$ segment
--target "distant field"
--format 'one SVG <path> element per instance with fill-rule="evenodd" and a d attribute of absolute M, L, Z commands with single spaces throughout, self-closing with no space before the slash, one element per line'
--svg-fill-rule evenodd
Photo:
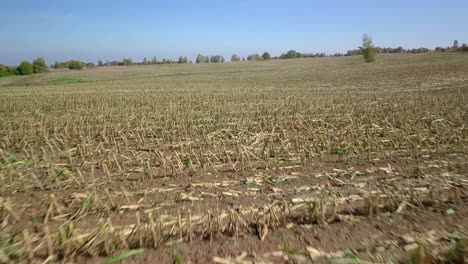
<path fill-rule="evenodd" d="M 145 252 L 129 259 L 136 262 L 159 261 L 163 263 L 233 263 L 274 262 L 307 263 L 313 260 L 329 260 L 332 256 L 345 262 L 357 258 L 374 262 L 409 259 L 420 242 L 441 259 L 450 249 L 451 236 L 465 237 L 468 227 L 468 54 L 447 53 L 412 55 L 380 55 L 376 63 L 365 64 L 360 56 L 231 63 L 108 67 L 78 71 L 56 70 L 41 75 L 0 77 L 0 264 L 5 257 L 16 261 L 56 259 L 61 261 L 98 262 L 135 249 L 144 248 Z"/>

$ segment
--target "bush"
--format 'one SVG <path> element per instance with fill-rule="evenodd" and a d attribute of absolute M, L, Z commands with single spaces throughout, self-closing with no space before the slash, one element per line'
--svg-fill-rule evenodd
<path fill-rule="evenodd" d="M 14 75 L 4 70 L 0 70 L 0 77 L 4 77 Z"/>
<path fill-rule="evenodd" d="M 21 75 L 29 75 L 34 73 L 33 65 L 30 63 L 26 61 L 23 61 L 17 69 L 18 73 Z"/>
<path fill-rule="evenodd" d="M 263 59 L 266 60 L 270 60 L 271 59 L 271 55 L 267 52 L 264 52 L 262 56 Z"/>
<path fill-rule="evenodd" d="M 49 70 L 49 69 L 43 58 L 37 58 L 33 63 L 33 67 L 34 73 L 41 73 L 48 72 Z"/>
<path fill-rule="evenodd" d="M 3 77 L 12 75 L 9 71 L 8 73 L 8 68 L 4 65 L 0 64 L 0 77 Z"/>
<path fill-rule="evenodd" d="M 463 44 L 458 50 L 462 52 L 468 52 L 468 45 L 467 44 Z"/>
<path fill-rule="evenodd" d="M 82 70 L 84 67 L 83 63 L 79 61 L 71 60 L 73 61 L 69 61 L 68 66 L 69 69 L 74 70 Z"/>
<path fill-rule="evenodd" d="M 240 58 L 235 54 L 233 54 L 231 58 L 231 62 L 240 61 Z"/>
<path fill-rule="evenodd" d="M 372 37 L 366 34 L 364 34 L 362 38 L 362 43 L 363 43 L 361 48 L 364 60 L 368 63 L 374 62 L 376 59 L 377 50 L 376 49 L 374 46 L 373 42 Z"/>

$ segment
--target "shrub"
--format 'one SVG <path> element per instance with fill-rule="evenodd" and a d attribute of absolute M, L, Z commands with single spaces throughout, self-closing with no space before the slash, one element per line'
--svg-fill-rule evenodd
<path fill-rule="evenodd" d="M 361 48 L 364 60 L 368 63 L 374 62 L 376 59 L 376 54 L 377 52 L 375 47 L 371 36 L 367 34 L 364 34 L 362 38 L 362 43 L 363 43 Z"/>
<path fill-rule="evenodd" d="M 20 75 L 29 75 L 34 73 L 33 65 L 30 63 L 26 61 L 24 61 L 19 65 L 21 66 L 18 66 L 17 70 Z"/>
<path fill-rule="evenodd" d="M 72 70 L 82 70 L 84 66 L 82 62 L 73 60 L 70 60 L 68 64 L 68 68 Z"/>
<path fill-rule="evenodd" d="M 48 72 L 49 70 L 49 69 L 44 59 L 39 57 L 33 63 L 33 67 L 34 73 L 39 73 Z"/>
<path fill-rule="evenodd" d="M 264 52 L 262 56 L 263 59 L 266 60 L 270 60 L 271 59 L 271 55 L 267 52 Z"/>
<path fill-rule="evenodd" d="M 2 77 L 11 76 L 12 74 L 4 70 L 0 70 L 0 77 Z"/>

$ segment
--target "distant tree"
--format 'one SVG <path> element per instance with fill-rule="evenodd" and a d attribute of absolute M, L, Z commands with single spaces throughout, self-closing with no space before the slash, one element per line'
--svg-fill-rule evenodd
<path fill-rule="evenodd" d="M 294 50 L 291 50 L 286 53 L 288 54 L 286 54 L 288 59 L 297 58 L 301 57 L 300 56 L 300 52 L 299 54 L 298 52 Z"/>
<path fill-rule="evenodd" d="M 196 63 L 203 63 L 205 59 L 205 57 L 203 55 L 199 54 L 198 54 L 196 58 Z"/>
<path fill-rule="evenodd" d="M 72 70 L 82 70 L 84 67 L 84 63 L 79 61 L 72 60 L 68 62 L 68 68 Z"/>
<path fill-rule="evenodd" d="M 240 60 L 240 58 L 235 54 L 234 53 L 231 57 L 231 62 L 241 61 Z"/>
<path fill-rule="evenodd" d="M 125 58 L 122 60 L 122 64 L 120 64 L 124 66 L 128 66 L 132 65 L 132 59 L 130 58 Z"/>
<path fill-rule="evenodd" d="M 89 61 L 86 65 L 87 68 L 92 69 L 90 68 L 95 68 L 96 66 L 94 63 L 90 62 Z"/>
<path fill-rule="evenodd" d="M 104 66 L 102 61 L 100 59 L 98 62 L 98 67 L 103 67 Z"/>
<path fill-rule="evenodd" d="M 50 71 L 44 59 L 40 57 L 33 61 L 33 69 L 34 73 L 42 73 Z"/>
<path fill-rule="evenodd" d="M 459 43 L 458 40 L 454 40 L 453 44 L 453 48 L 456 49 L 460 48 L 459 47 Z"/>
<path fill-rule="evenodd" d="M 0 77 L 2 77 L 11 76 L 12 74 L 6 71 L 0 70 Z"/>
<path fill-rule="evenodd" d="M 281 54 L 279 58 L 282 59 L 288 59 L 299 58 L 301 57 L 301 53 L 298 52 L 294 50 L 290 50 L 286 53 Z"/>
<path fill-rule="evenodd" d="M 206 56 L 204 60 L 205 63 L 209 63 L 210 61 L 210 57 L 208 56 Z"/>
<path fill-rule="evenodd" d="M 7 72 L 8 72 L 13 75 L 18 75 L 20 74 L 17 68 L 18 67 L 7 67 Z"/>
<path fill-rule="evenodd" d="M 29 75 L 34 73 L 33 65 L 30 63 L 26 61 L 24 61 L 19 65 L 21 66 L 18 66 L 17 70 L 20 75 Z"/>
<path fill-rule="evenodd" d="M 362 38 L 362 46 L 361 48 L 364 60 L 368 63 L 374 62 L 376 58 L 376 50 L 371 36 L 367 34 L 364 34 Z"/>
<path fill-rule="evenodd" d="M 361 49 L 357 49 L 355 50 L 348 50 L 346 54 L 344 55 L 346 56 L 361 55 L 362 55 L 362 51 Z"/>
<path fill-rule="evenodd" d="M 466 43 L 462 44 L 462 46 L 457 50 L 464 52 L 468 52 L 468 45 Z"/>
<path fill-rule="evenodd" d="M 2 73 L 8 74 L 6 66 L 2 64 L 0 64 L 0 77 Z"/>
<path fill-rule="evenodd" d="M 214 55 L 216 56 L 211 56 L 210 58 L 210 62 L 213 63 L 221 63 L 225 62 L 225 58 L 223 56 L 219 55 Z"/>
<path fill-rule="evenodd" d="M 148 60 L 145 56 L 142 63 L 144 65 L 148 64 Z"/>
<path fill-rule="evenodd" d="M 247 60 L 260 60 L 260 55 L 257 53 L 253 54 L 247 56 Z"/>
<path fill-rule="evenodd" d="M 8 67 L 2 64 L 0 64 L 0 77 L 4 77 L 13 75 L 10 71 Z"/>
<path fill-rule="evenodd" d="M 188 63 L 188 58 L 185 56 L 184 55 L 183 62 L 184 63 Z"/>
<path fill-rule="evenodd" d="M 0 70 L 0 77 L 2 77 L 11 76 L 12 74 L 6 71 L 4 71 Z"/>
<path fill-rule="evenodd" d="M 107 62 L 103 65 L 108 66 L 117 66 L 121 65 L 119 66 L 123 65 L 123 63 L 118 61 L 105 61 Z"/>
<path fill-rule="evenodd" d="M 243 56 L 242 61 L 246 61 L 245 56 L 244 58 Z"/>
<path fill-rule="evenodd" d="M 11 67 L 3 65 L 1 66 L 0 66 L 3 76 L 18 75 L 20 74 L 18 70 L 18 67 Z"/>
<path fill-rule="evenodd" d="M 157 64 L 157 58 L 155 57 L 154 56 L 151 60 L 151 64 Z"/>
<path fill-rule="evenodd" d="M 181 55 L 178 60 L 178 63 L 181 63 L 179 64 L 184 63 L 184 59 Z"/>
<path fill-rule="evenodd" d="M 265 52 L 262 54 L 262 58 L 265 60 L 270 60 L 271 59 L 271 55 L 267 52 Z"/>

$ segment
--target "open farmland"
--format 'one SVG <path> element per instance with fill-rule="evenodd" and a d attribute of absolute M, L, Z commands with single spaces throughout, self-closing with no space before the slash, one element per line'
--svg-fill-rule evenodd
<path fill-rule="evenodd" d="M 44 74 L 0 78 L 0 260 L 32 261 L 99 262 L 142 247 L 144 252 L 126 260 L 136 262 L 185 263 L 308 263 L 312 261 L 325 261 L 333 255 L 336 259 L 359 259 L 379 263 L 409 259 L 420 243 L 440 259 L 450 250 L 452 242 L 465 236 L 468 231 L 468 54 L 449 53 L 416 55 L 380 55 L 376 63 L 366 65 L 360 56 L 194 65 L 165 65 L 97 68 L 80 71 L 57 70 Z"/>

